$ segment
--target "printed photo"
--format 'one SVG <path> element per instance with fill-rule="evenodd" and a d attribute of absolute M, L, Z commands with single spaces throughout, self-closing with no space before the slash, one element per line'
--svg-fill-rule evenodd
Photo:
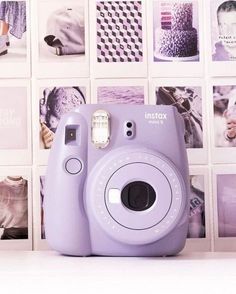
<path fill-rule="evenodd" d="M 44 218 L 44 213 L 43 208 L 44 194 L 45 180 L 45 176 L 40 176 L 40 195 L 41 211 L 41 222 L 40 220 L 41 226 L 41 239 L 45 239 L 45 235 Z"/>
<path fill-rule="evenodd" d="M 195 238 L 204 238 L 206 237 L 205 216 L 205 201 L 204 180 L 204 176 L 202 175 L 191 175 L 190 178 L 190 204 L 189 223 L 188 238 L 192 239 Z"/>
<path fill-rule="evenodd" d="M 85 87 L 80 87 L 77 86 L 73 87 L 55 87 L 41 88 L 40 91 L 39 109 L 40 117 L 40 149 L 50 149 L 53 141 L 55 131 L 56 131 L 59 121 L 62 115 L 72 110 L 82 104 L 86 104 L 86 91 Z"/>
<path fill-rule="evenodd" d="M 0 87 L 0 139 L 0 149 L 10 150 L 19 149 L 28 149 L 28 140 L 27 117 L 28 117 L 27 110 L 27 87 L 9 87 Z"/>
<path fill-rule="evenodd" d="M 26 40 L 27 22 L 26 11 L 26 1 L 0 1 L 0 61 L 9 62 L 26 62 L 27 53 L 26 46 L 27 48 Z"/>
<path fill-rule="evenodd" d="M 44 217 L 44 211 L 43 207 L 44 199 L 45 191 L 44 193 L 45 185 L 45 180 L 46 166 L 41 166 L 37 167 L 34 171 L 34 192 L 33 213 L 34 217 L 33 228 L 33 242 L 34 250 L 50 250 L 50 248 L 46 240 L 45 232 Z"/>
<path fill-rule="evenodd" d="M 153 3 L 153 40 L 154 62 L 171 62 L 175 61 L 188 62 L 199 61 L 199 31 L 198 8 L 198 2 L 189 0 L 173 1 L 175 0 L 155 0 Z"/>
<path fill-rule="evenodd" d="M 78 1 L 68 1 L 66 4 L 60 1 L 40 1 L 38 5 L 39 11 L 38 10 L 39 32 L 39 57 L 41 61 L 51 61 L 55 62 L 68 61 L 74 61 L 76 56 L 77 61 L 81 62 L 85 61 L 85 49 L 86 45 L 85 30 L 85 20 L 84 1 L 80 0 Z"/>
<path fill-rule="evenodd" d="M 118 62 L 143 62 L 143 48 L 142 13 L 142 1 L 96 1 L 97 17 L 97 62 L 101 63 Z"/>
<path fill-rule="evenodd" d="M 177 87 L 171 87 L 157 87 L 156 90 L 156 101 L 155 101 L 157 105 L 174 105 L 183 118 L 185 126 L 185 138 L 186 148 L 203 148 L 203 129 L 202 106 L 202 91 L 201 87 L 189 87 L 185 86 Z"/>
<path fill-rule="evenodd" d="M 106 86 L 101 87 L 98 87 L 97 94 L 97 102 L 100 104 L 144 104 L 144 87 L 136 86 Z"/>
<path fill-rule="evenodd" d="M 24 239 L 28 239 L 28 181 L 21 176 L 17 175 L 12 176 L 1 177 L 0 180 L 0 240 Z"/>
<path fill-rule="evenodd" d="M 213 86 L 213 93 L 214 115 L 214 121 L 215 143 L 215 147 L 236 147 L 236 86 L 230 85 L 224 85 L 220 86 Z"/>
<path fill-rule="evenodd" d="M 236 174 L 225 174 L 223 175 L 217 175 L 217 195 L 218 217 L 218 233 L 219 237 L 236 237 L 236 213 L 235 215 L 236 207 Z"/>
<path fill-rule="evenodd" d="M 211 30 L 212 40 L 212 61 L 236 61 L 236 28 L 235 24 L 236 14 L 236 1 L 234 0 L 225 1 L 219 0 L 211 0 L 211 22 L 212 26 Z"/>

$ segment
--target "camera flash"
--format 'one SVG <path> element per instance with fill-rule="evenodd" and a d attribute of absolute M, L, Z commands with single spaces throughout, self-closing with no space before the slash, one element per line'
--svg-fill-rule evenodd
<path fill-rule="evenodd" d="M 115 204 L 119 204 L 121 201 L 121 194 L 119 189 L 110 189 L 109 192 L 109 202 Z"/>
<path fill-rule="evenodd" d="M 104 148 L 109 144 L 110 134 L 110 116 L 108 112 L 104 110 L 97 110 L 97 111 L 93 113 L 92 120 L 92 141 L 96 148 Z"/>

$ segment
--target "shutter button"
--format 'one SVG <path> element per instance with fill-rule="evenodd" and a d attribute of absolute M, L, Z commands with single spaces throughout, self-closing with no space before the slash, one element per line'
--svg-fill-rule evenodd
<path fill-rule="evenodd" d="M 82 163 L 79 159 L 75 158 L 70 158 L 70 159 L 66 161 L 65 166 L 66 171 L 71 174 L 74 175 L 79 173 L 82 169 Z"/>

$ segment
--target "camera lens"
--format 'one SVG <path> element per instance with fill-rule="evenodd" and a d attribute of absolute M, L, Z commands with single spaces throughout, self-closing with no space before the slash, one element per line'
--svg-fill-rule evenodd
<path fill-rule="evenodd" d="M 128 137 L 132 136 L 132 131 L 127 131 L 127 135 Z"/>
<path fill-rule="evenodd" d="M 129 209 L 135 211 L 142 211 L 146 210 L 151 207 L 154 203 L 156 199 L 156 195 L 155 191 L 152 186 L 145 182 L 139 181 L 134 181 L 136 182 L 132 182 L 125 186 L 123 190 L 122 189 L 121 197 L 122 203 Z"/>
<path fill-rule="evenodd" d="M 129 128 L 133 127 L 132 126 L 132 123 L 130 122 L 129 122 L 125 125 Z"/>

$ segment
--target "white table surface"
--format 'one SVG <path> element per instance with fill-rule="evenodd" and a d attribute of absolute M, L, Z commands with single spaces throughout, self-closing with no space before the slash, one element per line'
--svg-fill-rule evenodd
<path fill-rule="evenodd" d="M 148 258 L 94 257 L 81 257 L 81 258 L 61 256 L 54 252 L 50 251 L 33 252 L 7 251 L 0 251 L 0 294 L 21 293 L 41 294 L 48 293 L 79 293 L 83 294 L 90 293 L 109 294 L 118 293 L 122 294 L 127 293 L 141 293 L 145 294 L 150 293 L 186 293 L 190 294 L 195 293 L 205 293 L 220 294 L 236 293 L 236 253 L 197 253 L 168 258 Z"/>

